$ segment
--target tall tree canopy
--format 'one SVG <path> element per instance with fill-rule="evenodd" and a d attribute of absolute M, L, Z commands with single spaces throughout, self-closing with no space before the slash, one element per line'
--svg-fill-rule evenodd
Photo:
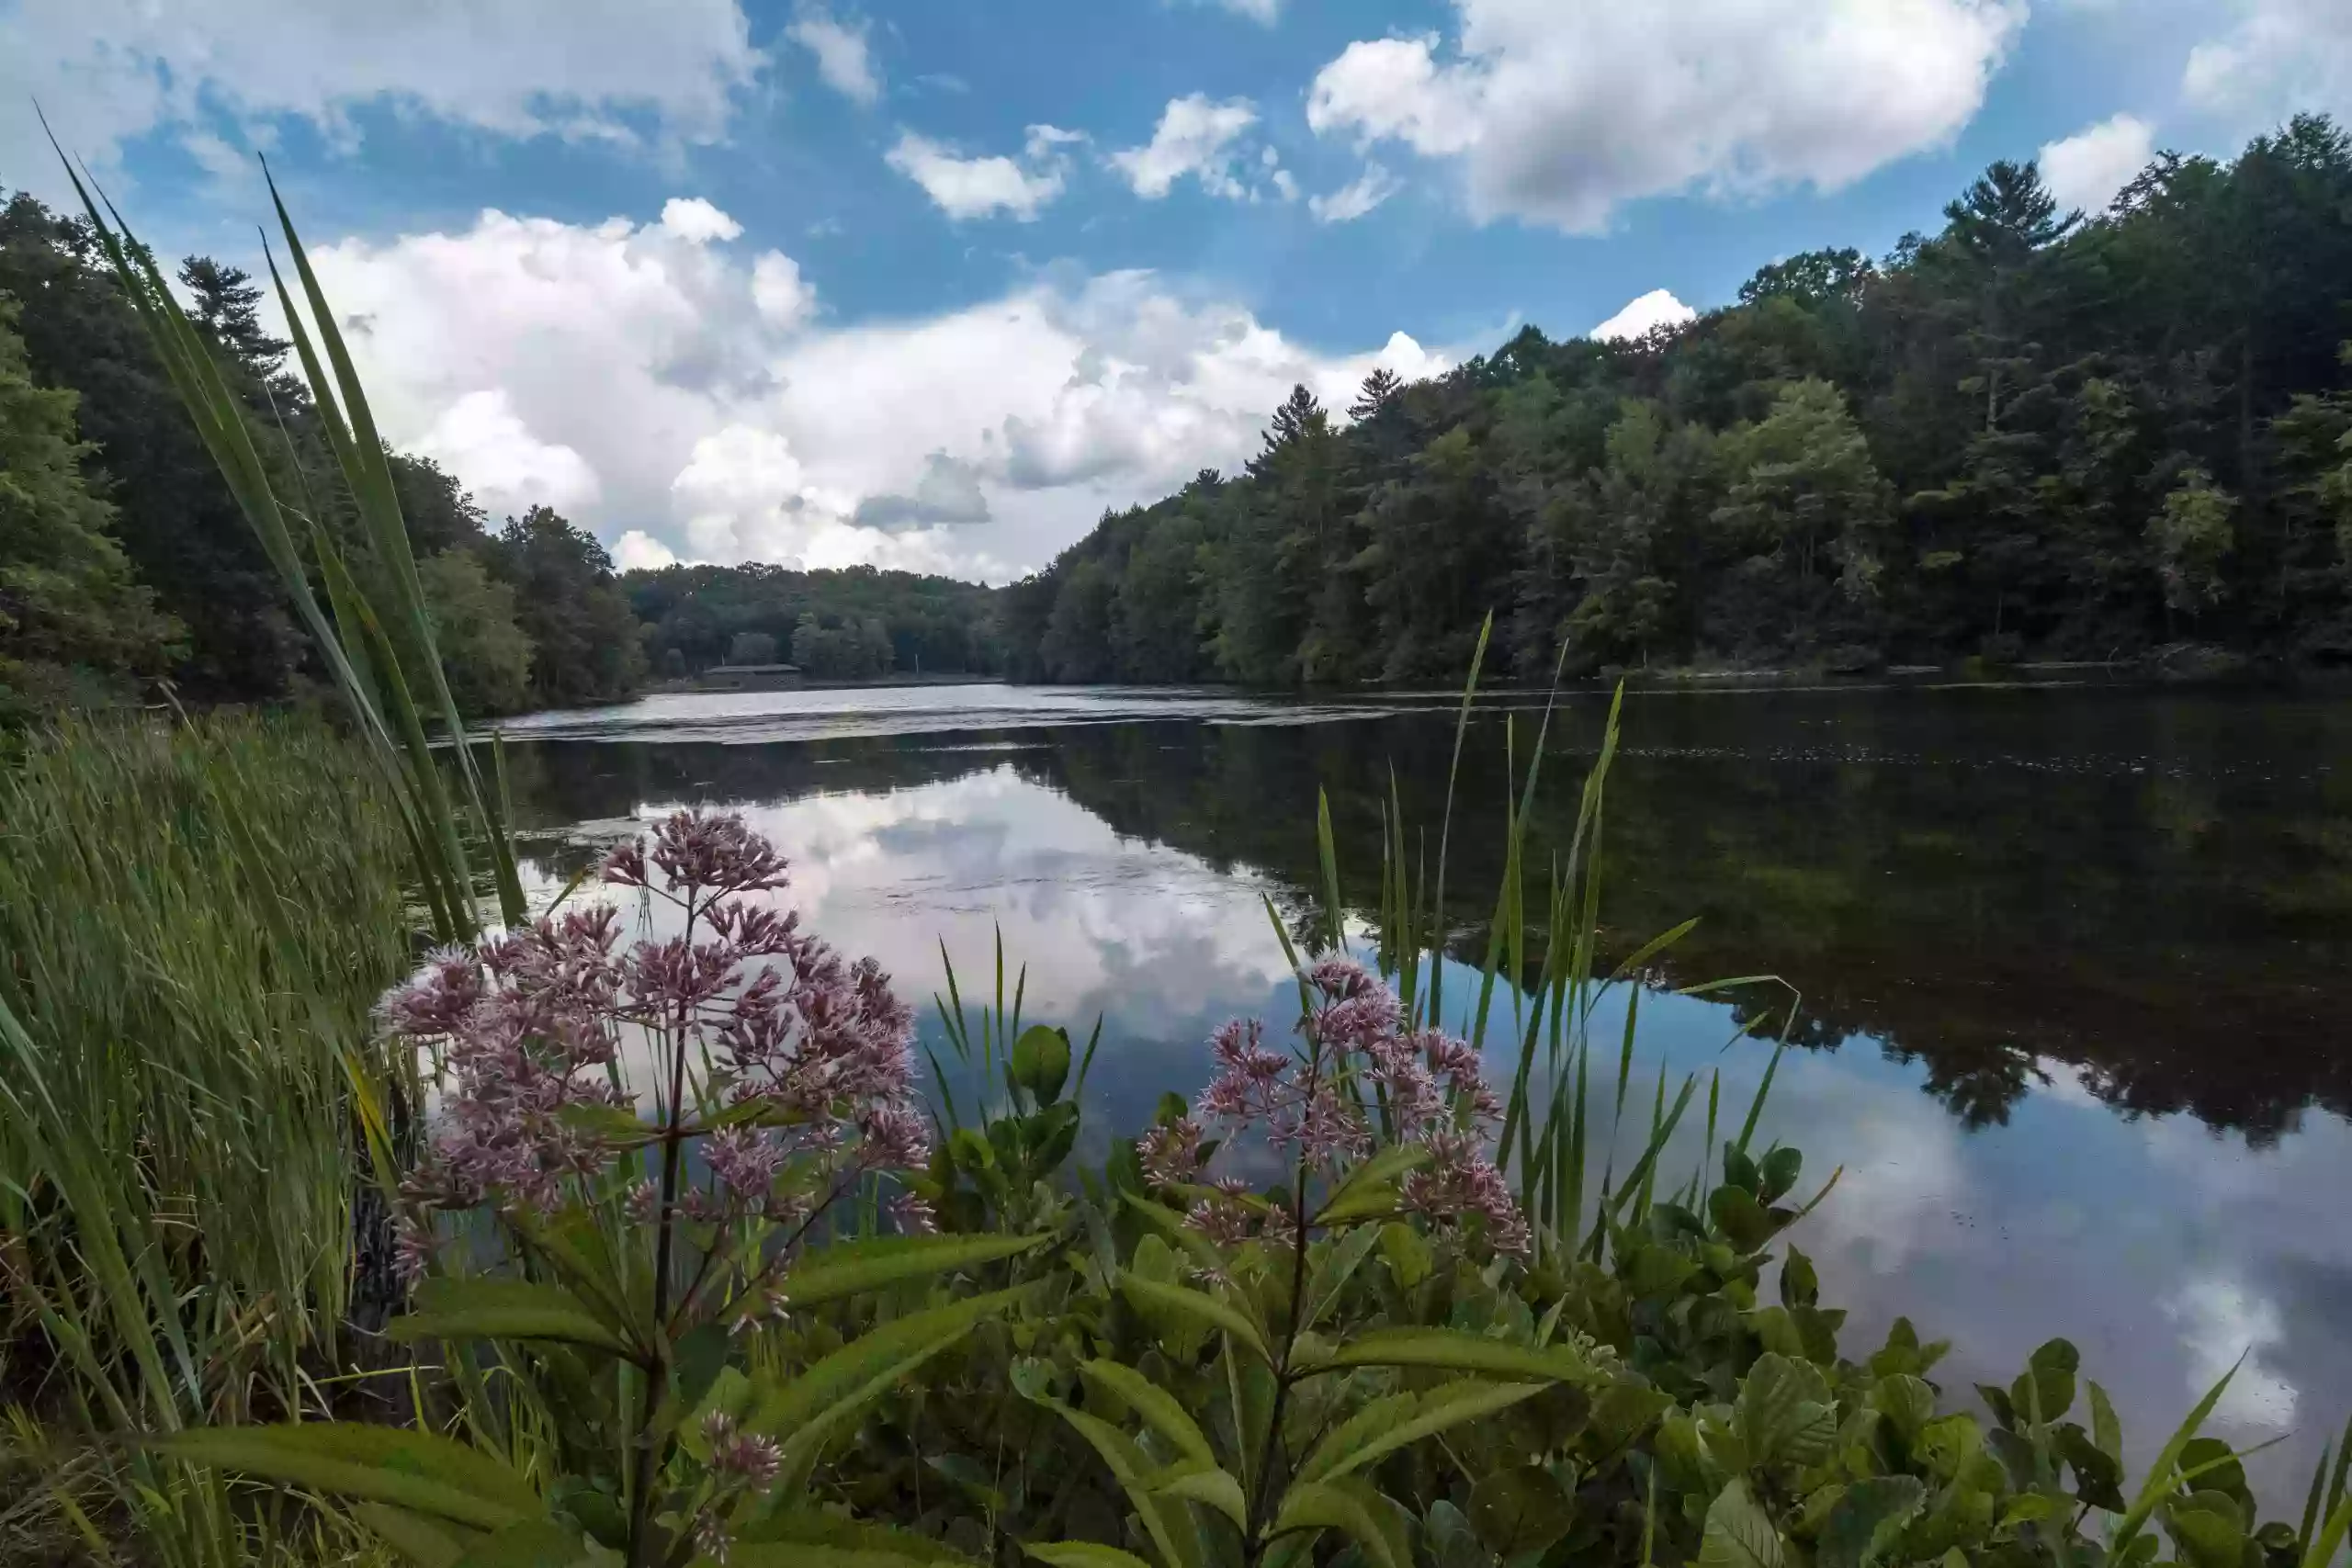
<path fill-rule="evenodd" d="M 1713 660 L 1939 661 L 1969 655 L 2109 658 L 2188 640 L 2309 660 L 2352 660 L 2352 378 L 2338 350 L 2352 335 L 2352 141 L 2328 118 L 2306 116 L 2254 142 L 2233 162 L 2163 154 L 2102 214 L 2062 211 L 2031 164 L 1996 163 L 1946 209 L 1943 227 L 1874 262 L 1850 249 L 1811 252 L 1763 266 L 1728 308 L 1633 343 L 1553 342 L 1533 330 L 1440 378 L 1409 385 L 1377 372 L 1336 420 L 1303 388 L 1272 415 L 1263 450 L 1235 478 L 1204 474 L 1162 502 L 1117 513 L 1001 602 L 1008 666 L 1030 679 L 1287 682 L 1455 676 L 1487 611 L 1507 623 L 1507 654 L 1532 674 L 1565 643 L 1575 667 Z"/>

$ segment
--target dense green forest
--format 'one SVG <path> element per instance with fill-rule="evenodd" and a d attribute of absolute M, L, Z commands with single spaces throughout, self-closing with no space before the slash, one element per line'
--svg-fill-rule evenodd
<path fill-rule="evenodd" d="M 787 661 L 818 677 L 854 678 L 902 674 L 986 672 L 1001 668 L 990 589 L 956 580 L 863 567 L 806 572 L 754 562 L 742 567 L 680 566 L 627 574 L 624 582 L 660 673 L 673 677 L 718 664 Z"/>
<path fill-rule="evenodd" d="M 1408 385 L 1376 371 L 1344 412 L 1295 391 L 1242 474 L 1204 471 L 1166 501 L 1111 514 L 1043 572 L 1001 591 L 907 573 L 690 566 L 618 577 L 594 536 L 541 506 L 494 527 L 453 475 L 409 455 L 394 466 L 461 702 L 481 713 L 606 701 L 719 663 L 791 661 L 821 677 L 1001 671 L 1027 680 L 1289 683 L 1458 678 L 1489 609 L 1510 663 L 1532 676 L 1565 644 L 1574 668 L 2125 658 L 2188 645 L 2306 662 L 2352 660 L 2352 141 L 2325 118 L 2300 118 L 2228 163 L 2165 153 L 2099 215 L 2061 212 L 2031 165 L 1999 164 L 1886 259 L 1821 250 L 1764 266 L 1729 307 L 1635 342 L 1553 341 L 1535 329 L 1438 378 Z M 0 706 L 38 707 L 172 687 L 191 701 L 272 702 L 300 694 L 311 675 L 277 589 L 82 223 L 19 194 L 0 216 Z M 258 290 L 238 270 L 194 256 L 179 271 L 198 321 L 232 367 L 287 494 L 337 495 L 302 385 L 257 317 Z"/>
<path fill-rule="evenodd" d="M 1376 371 L 1341 417 L 1301 388 L 1279 412 L 1243 476 L 1206 472 L 1159 503 L 1110 515 L 1044 572 L 1008 590 L 1001 620 L 1013 674 L 1058 681 L 1227 679 L 1261 683 L 1459 678 L 1490 607 L 1507 656 L 1525 673 L 1545 671 L 1565 639 L 1573 668 L 1724 662 L 1864 668 L 1884 661 L 2127 657 L 2188 643 L 2304 660 L 2352 660 L 2352 383 L 2340 347 L 2352 334 L 2352 141 L 2325 118 L 2300 118 L 2228 163 L 2166 153 L 2098 215 L 2061 212 L 2030 164 L 1996 164 L 1946 209 L 1946 225 L 1875 263 L 1849 249 L 1804 254 L 1763 267 L 1731 306 L 1635 342 L 1553 341 L 1531 326 L 1494 354 L 1412 386 Z"/>

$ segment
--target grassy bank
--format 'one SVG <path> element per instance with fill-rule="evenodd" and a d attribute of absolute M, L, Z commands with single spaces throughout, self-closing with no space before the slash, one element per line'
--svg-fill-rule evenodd
<path fill-rule="evenodd" d="M 75 723 L 23 736 L 0 773 L 0 1215 L 9 1287 L 0 1325 L 0 1391 L 72 1448 L 99 1433 L 277 1414 L 320 1399 L 311 1379 L 345 1368 L 358 1276 L 354 1205 L 365 1201 L 348 1075 L 390 1077 L 369 1013 L 377 997 L 409 964 L 413 919 L 401 894 L 407 850 L 356 750 L 312 723 L 220 717 L 195 723 Z M 135 1469 L 89 1450 L 61 1475 L 56 1502 L 118 1517 Z M 147 1468 L 144 1482 L 187 1483 Z"/>

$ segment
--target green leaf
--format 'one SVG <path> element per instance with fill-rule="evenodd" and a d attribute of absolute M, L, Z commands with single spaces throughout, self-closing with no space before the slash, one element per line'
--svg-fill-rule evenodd
<path fill-rule="evenodd" d="M 2068 1340 L 2058 1338 L 2046 1342 L 2031 1354 L 2027 1371 L 2012 1384 L 2008 1396 L 2018 1420 L 2037 1419 L 2045 1424 L 2056 1424 L 2073 1404 L 2080 1359 L 2078 1349 Z"/>
<path fill-rule="evenodd" d="M 1088 1542 L 1068 1542 L 1054 1544 L 1023 1544 L 1023 1551 L 1053 1568 L 1154 1568 L 1142 1559 L 1117 1548 Z"/>
<path fill-rule="evenodd" d="M 1058 1404 L 1053 1407 L 1094 1448 L 1127 1496 L 1168 1568 L 1200 1568 L 1199 1540 L 1181 1499 L 1162 1498 L 1154 1492 L 1158 1468 L 1134 1439 L 1104 1420 Z"/>
<path fill-rule="evenodd" d="M 1208 1438 L 1175 1396 L 1133 1370 L 1118 1362 L 1098 1359 L 1080 1363 L 1080 1374 L 1132 1409 L 1147 1425 L 1165 1438 L 1185 1460 L 1214 1466 L 1216 1458 Z"/>
<path fill-rule="evenodd" d="M 1072 1061 L 1072 1048 L 1066 1030 L 1037 1024 L 1023 1032 L 1012 1046 L 1010 1066 L 1012 1080 L 1029 1091 L 1040 1104 L 1056 1100 L 1066 1079 Z"/>
<path fill-rule="evenodd" d="M 431 1517 L 492 1531 L 540 1513 L 541 1502 L 526 1479 L 503 1462 L 478 1450 L 430 1433 L 354 1423 L 317 1422 L 191 1430 L 153 1440 L 153 1448 L 191 1462 L 307 1488 L 338 1497 L 392 1505 Z"/>
<path fill-rule="evenodd" d="M 1177 1498 L 1214 1507 L 1240 1529 L 1248 1529 L 1248 1504 L 1240 1483 L 1231 1473 L 1213 1463 L 1181 1465 L 1165 1475 L 1154 1488 L 1159 1495 Z"/>
<path fill-rule="evenodd" d="M 499 1338 L 544 1340 L 577 1344 L 628 1358 L 634 1351 L 622 1335 L 571 1292 L 559 1284 L 507 1279 L 435 1279 L 424 1280 L 415 1291 L 417 1310 L 387 1325 L 386 1337 L 402 1344 L 424 1339 Z"/>
<path fill-rule="evenodd" d="M 1925 1483 L 1915 1476 L 1893 1475 L 1866 1478 L 1849 1484 L 1824 1526 L 1816 1558 L 1818 1568 L 1869 1568 L 1894 1545 L 1904 1528 L 1923 1507 L 1927 1494 Z"/>
<path fill-rule="evenodd" d="M 1896 1374 L 1877 1379 L 1869 1395 L 1869 1405 L 1884 1415 L 1906 1442 L 1913 1440 L 1934 1415 L 1935 1394 L 1933 1388 L 1922 1379 L 1907 1374 Z"/>
<path fill-rule="evenodd" d="M 1743 1253 L 1754 1252 L 1765 1246 L 1779 1228 L 1779 1223 L 1750 1192 L 1729 1184 L 1716 1188 L 1709 1196 L 1708 1206 L 1711 1216 L 1728 1240 Z"/>
<path fill-rule="evenodd" d="M 1410 1546 L 1394 1505 L 1359 1478 L 1295 1483 L 1285 1493 L 1275 1520 L 1276 1532 L 1313 1529 L 1336 1529 L 1353 1541 L 1372 1568 L 1412 1568 Z"/>
<path fill-rule="evenodd" d="M 1197 1289 L 1143 1279 L 1129 1269 L 1120 1272 L 1119 1284 L 1132 1302 L 1181 1314 L 1224 1331 L 1265 1363 L 1272 1364 L 1272 1359 L 1261 1331 L 1247 1316 L 1229 1303 Z"/>
<path fill-rule="evenodd" d="M 1339 1346 L 1313 1369 L 1317 1372 L 1375 1366 L 1409 1367 L 1491 1375 L 1517 1380 L 1531 1379 L 1593 1384 L 1600 1381 L 1599 1372 L 1585 1358 L 1564 1344 L 1537 1348 L 1508 1343 L 1463 1330 L 1433 1327 L 1372 1329 Z"/>
<path fill-rule="evenodd" d="M 1550 1471 L 1541 1464 L 1528 1463 L 1495 1472 L 1479 1480 L 1471 1491 L 1466 1514 L 1479 1540 L 1491 1551 L 1505 1558 L 1539 1554 L 1567 1532 L 1575 1521 L 1575 1505 Z"/>
<path fill-rule="evenodd" d="M 911 1360 L 916 1364 L 953 1344 L 980 1320 L 1011 1308 L 1027 1292 L 1024 1287 L 972 1297 L 891 1321 L 823 1358 L 782 1386 L 762 1393 L 743 1423 L 746 1430 L 788 1441 L 797 1438 L 802 1428 L 836 1418 L 846 1406 L 873 1394 L 876 1379 L 888 1379 Z"/>
<path fill-rule="evenodd" d="M 2199 1492 L 2174 1502 L 2167 1509 L 2167 1526 L 2179 1548 L 2182 1558 L 2199 1568 L 2238 1568 L 2245 1555 L 2247 1543 L 2243 1521 L 2230 1499 L 2218 1492 Z"/>
<path fill-rule="evenodd" d="M 1052 1233 L 1026 1235 L 915 1235 L 885 1236 L 835 1243 L 818 1249 L 790 1268 L 776 1290 L 789 1306 L 797 1310 L 873 1291 L 908 1280 L 955 1271 L 1029 1251 L 1053 1239 Z"/>
<path fill-rule="evenodd" d="M 1400 1178 L 1428 1162 L 1431 1154 L 1425 1145 L 1395 1143 L 1357 1166 L 1335 1191 L 1315 1220 L 1321 1224 L 1335 1225 L 1372 1219 L 1385 1219 L 1394 1214 L 1398 1201 L 1396 1185 Z"/>
<path fill-rule="evenodd" d="M 2109 1395 L 2101 1385 L 2094 1380 L 2086 1384 L 2092 1413 L 2092 1435 L 2096 1446 L 2120 1465 L 2122 1459 L 2122 1442 L 2119 1420 Z"/>
<path fill-rule="evenodd" d="M 1318 1248 L 1308 1283 L 1308 1309 L 1301 1323 L 1302 1329 L 1311 1329 L 1322 1322 L 1339 1302 L 1346 1287 L 1371 1251 L 1381 1242 L 1383 1229 L 1362 1225 Z"/>
<path fill-rule="evenodd" d="M 1817 1305 L 1819 1294 L 1819 1283 L 1816 1270 L 1808 1257 L 1794 1247 L 1790 1247 L 1783 1260 L 1779 1287 L 1781 1303 L 1788 1307 Z"/>
<path fill-rule="evenodd" d="M 2127 1562 L 2126 1553 L 2133 1545 L 2155 1507 L 2173 1491 L 2182 1452 L 2222 1397 L 2244 1359 L 2218 1379 L 2177 1427 L 2152 1466 L 2132 1505 L 2118 1524 L 2107 1554 L 2110 1562 Z"/>
<path fill-rule="evenodd" d="M 1377 1461 L 1389 1453 L 1460 1424 L 1498 1412 L 1544 1391 L 1547 1385 L 1535 1383 L 1498 1383 L 1476 1377 L 1450 1382 L 1425 1392 L 1399 1393 L 1371 1401 L 1328 1434 L 1298 1469 L 1299 1480 L 1313 1481 L 1340 1477 Z"/>
<path fill-rule="evenodd" d="M 1227 1261 L 1218 1247 L 1187 1222 L 1183 1215 L 1130 1192 L 1122 1194 L 1129 1209 L 1172 1245 L 1189 1254 L 1200 1269 L 1222 1273 Z"/>
<path fill-rule="evenodd" d="M 1794 1188 L 1801 1174 L 1803 1163 L 1801 1150 L 1789 1146 L 1779 1146 L 1767 1153 L 1759 1164 L 1759 1185 L 1756 1192 L 1760 1201 L 1768 1204 L 1776 1201 Z"/>
<path fill-rule="evenodd" d="M 1758 1359 L 1742 1382 L 1735 1406 L 1735 1427 L 1751 1460 L 1758 1464 L 1790 1463 L 1802 1466 L 1818 1463 L 1828 1455 L 1837 1432 L 1835 1402 L 1823 1373 L 1810 1363 L 1770 1351 Z"/>
<path fill-rule="evenodd" d="M 1699 1562 L 1702 1568 L 1781 1568 L 1785 1559 L 1782 1540 L 1770 1517 L 1750 1495 L 1744 1480 L 1734 1479 L 1718 1494 L 1707 1511 Z"/>
<path fill-rule="evenodd" d="M 474 1544 L 452 1568 L 585 1568 L 594 1561 L 588 1545 L 578 1532 L 545 1519 L 528 1519 L 503 1528 Z"/>
<path fill-rule="evenodd" d="M 738 1554 L 756 1548 L 829 1548 L 855 1557 L 861 1568 L 898 1568 L 915 1563 L 926 1568 L 969 1568 L 974 1560 L 935 1540 L 909 1530 L 863 1522 L 812 1507 L 793 1507 L 779 1511 L 741 1529 L 729 1557 L 730 1564 L 745 1561 Z M 806 1560 L 779 1554 L 768 1560 L 780 1564 Z"/>
<path fill-rule="evenodd" d="M 360 1503 L 350 1508 L 354 1520 L 417 1568 L 452 1568 L 464 1555 L 476 1532 L 406 1509 L 381 1503 Z"/>

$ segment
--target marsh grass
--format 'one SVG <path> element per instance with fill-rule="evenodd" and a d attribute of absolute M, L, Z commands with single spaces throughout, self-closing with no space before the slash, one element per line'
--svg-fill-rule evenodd
<path fill-rule="evenodd" d="M 72 722 L 28 737 L 0 777 L 0 1237 L 7 1280 L 0 1391 L 21 1407 L 17 1445 L 32 1449 L 34 1416 L 91 1438 L 46 1500 L 80 1532 L 97 1532 L 99 1510 L 131 1508 L 167 1562 L 247 1561 L 227 1499 L 207 1477 L 103 1448 L 101 1435 L 266 1416 L 327 1400 L 321 1369 L 345 1367 L 355 1289 L 355 1206 L 365 1202 L 353 1077 L 388 1087 L 400 1077 L 372 1043 L 371 1006 L 409 963 L 413 919 L 401 893 L 407 852 L 393 812 L 352 747 L 313 722 L 215 717 L 190 724 Z"/>

